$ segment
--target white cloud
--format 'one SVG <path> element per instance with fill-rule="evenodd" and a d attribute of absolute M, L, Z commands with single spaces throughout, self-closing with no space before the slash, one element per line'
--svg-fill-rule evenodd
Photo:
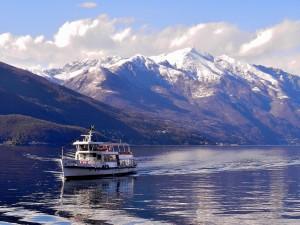
<path fill-rule="evenodd" d="M 273 34 L 273 33 L 272 29 L 268 29 L 258 33 L 256 38 L 248 43 L 243 44 L 241 47 L 240 53 L 243 55 L 244 55 L 251 51 L 254 51 L 263 45 L 264 45 L 270 41 L 271 41 Z"/>
<path fill-rule="evenodd" d="M 41 36 L 37 36 L 34 40 L 35 44 L 38 44 L 43 42 L 45 38 L 43 35 L 39 35 Z"/>
<path fill-rule="evenodd" d="M 0 34 L 0 45 L 2 48 L 6 46 L 6 44 L 10 41 L 11 37 L 11 34 L 9 33 L 2 33 L 4 34 Z"/>
<path fill-rule="evenodd" d="M 112 38 L 114 40 L 120 42 L 124 41 L 127 37 L 129 37 L 131 32 L 131 28 L 127 28 L 122 31 L 113 35 Z"/>
<path fill-rule="evenodd" d="M 131 56 L 138 53 L 148 55 L 154 55 L 175 50 L 180 48 L 191 47 L 216 55 L 227 54 L 233 57 L 252 63 L 261 64 L 265 64 L 269 66 L 280 67 L 294 73 L 300 73 L 300 50 L 299 51 L 300 43 L 300 21 L 284 21 L 273 26 L 262 29 L 256 32 L 247 32 L 240 29 L 234 25 L 226 22 L 206 23 L 197 24 L 190 26 L 170 26 L 158 31 L 154 31 L 145 25 L 137 29 L 132 18 L 111 18 L 106 15 L 101 15 L 95 18 L 85 19 L 65 22 L 54 35 L 52 39 L 48 39 L 42 35 L 34 37 L 28 35 L 20 36 L 16 36 L 10 33 L 6 33 L 0 34 L 0 60 L 12 64 L 23 67 L 50 66 L 58 66 L 68 62 L 82 58 L 89 57 L 95 58 L 107 55 Z"/>
<path fill-rule="evenodd" d="M 299 40 L 300 32 L 300 21 L 291 21 L 287 20 L 272 27 L 263 30 L 257 33 L 255 37 L 241 46 L 240 53 L 241 55 L 250 56 L 255 56 L 253 57 L 259 56 L 263 54 L 270 53 L 282 52 L 291 51 L 300 47 L 300 38 Z"/>
<path fill-rule="evenodd" d="M 89 9 L 92 8 L 96 8 L 97 7 L 97 3 L 93 2 L 84 2 L 79 5 L 81 8 L 85 8 Z"/>
<path fill-rule="evenodd" d="M 71 22 L 67 22 L 62 25 L 57 32 L 54 37 L 55 43 L 58 47 L 64 47 L 70 44 L 72 38 L 77 37 L 83 37 L 90 30 L 94 28 L 98 25 L 98 21 L 97 19 L 93 20 L 87 19 L 86 20 L 82 20 Z"/>
<path fill-rule="evenodd" d="M 24 36 L 22 36 L 16 39 L 15 44 L 18 49 L 22 51 L 28 50 L 27 49 L 27 47 L 30 42 L 32 42 L 32 37 L 28 35 Z"/>

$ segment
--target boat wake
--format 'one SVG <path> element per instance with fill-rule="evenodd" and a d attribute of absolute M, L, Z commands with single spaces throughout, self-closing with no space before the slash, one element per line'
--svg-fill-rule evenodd
<path fill-rule="evenodd" d="M 44 157 L 28 153 L 24 154 L 24 155 L 26 158 L 40 161 L 45 162 L 59 162 L 60 159 L 51 157 Z"/>
<path fill-rule="evenodd" d="M 200 150 L 196 151 L 195 150 L 188 152 L 186 151 L 182 152 L 178 151 L 165 153 L 161 155 L 137 158 L 139 164 L 138 175 L 179 175 L 190 174 L 215 173 L 225 171 L 259 170 L 273 170 L 277 168 L 279 169 L 283 167 L 295 165 L 300 165 L 300 158 L 288 156 L 283 154 L 279 156 L 265 151 L 246 150 L 244 151 L 222 151 L 222 154 L 218 154 L 221 152 L 215 151 Z"/>

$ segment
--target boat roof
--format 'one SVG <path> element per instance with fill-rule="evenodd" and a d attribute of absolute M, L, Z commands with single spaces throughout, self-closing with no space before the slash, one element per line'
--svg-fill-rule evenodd
<path fill-rule="evenodd" d="M 76 140 L 78 141 L 73 142 L 73 145 L 96 145 L 111 146 L 123 146 L 121 145 L 125 146 L 124 145 L 128 146 L 128 144 L 126 143 L 117 143 L 107 142 L 103 142 L 87 141 L 82 141 Z"/>
<path fill-rule="evenodd" d="M 120 153 L 116 151 L 77 151 L 77 153 L 83 154 L 96 153 L 104 155 L 117 155 Z"/>

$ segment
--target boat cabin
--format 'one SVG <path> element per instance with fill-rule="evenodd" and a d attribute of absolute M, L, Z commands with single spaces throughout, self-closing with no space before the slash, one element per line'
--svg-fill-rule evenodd
<path fill-rule="evenodd" d="M 91 164 L 106 164 L 112 166 L 116 165 L 117 166 L 129 166 L 134 163 L 133 156 L 130 147 L 127 143 L 120 143 L 102 142 L 92 141 L 93 130 L 90 130 L 88 134 L 83 136 L 83 140 L 81 141 L 77 140 L 72 144 L 76 147 L 75 160 L 78 160 L 84 163 L 85 162 Z"/>

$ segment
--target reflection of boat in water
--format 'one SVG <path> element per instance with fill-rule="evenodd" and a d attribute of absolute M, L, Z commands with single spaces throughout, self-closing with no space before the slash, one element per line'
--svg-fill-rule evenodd
<path fill-rule="evenodd" d="M 75 158 L 66 157 L 62 155 L 61 164 L 62 164 L 63 174 L 64 178 L 68 179 L 73 178 L 83 178 L 100 176 L 122 175 L 136 172 L 136 168 L 137 164 L 134 158 L 131 150 L 129 145 L 125 143 L 121 143 L 99 142 L 93 140 L 94 129 L 92 126 L 87 135 L 82 135 L 84 140 L 80 141 L 76 141 L 72 144 L 77 147 L 76 148 Z"/>
<path fill-rule="evenodd" d="M 107 224 L 103 221 L 109 221 L 115 218 L 118 210 L 128 203 L 129 199 L 133 197 L 135 180 L 138 178 L 134 176 L 120 176 L 116 177 L 105 177 L 101 179 L 71 180 L 62 183 L 62 186 L 59 205 L 55 207 L 56 215 L 68 217 L 72 224 Z"/>
<path fill-rule="evenodd" d="M 61 195 L 74 195 L 83 196 L 92 195 L 100 192 L 103 194 L 109 195 L 113 195 L 122 193 L 129 194 L 129 195 L 133 193 L 133 188 L 136 177 L 132 176 L 122 176 L 124 177 L 119 177 L 107 178 L 91 180 L 72 180 L 65 182 L 63 182 L 63 185 Z"/>

